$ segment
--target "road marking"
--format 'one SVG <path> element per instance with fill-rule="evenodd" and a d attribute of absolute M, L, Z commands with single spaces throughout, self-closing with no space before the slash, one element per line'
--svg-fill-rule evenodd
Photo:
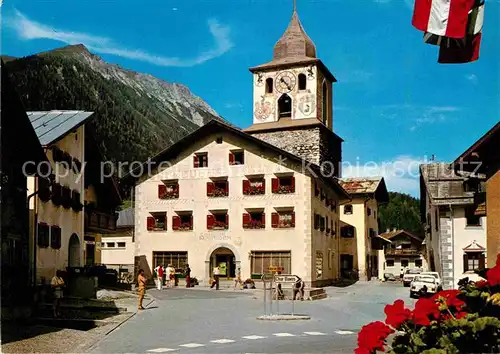
<path fill-rule="evenodd" d="M 354 334 L 354 332 L 350 331 L 338 330 L 340 331 L 336 331 L 334 332 L 341 335 Z"/>
<path fill-rule="evenodd" d="M 303 332 L 308 335 L 315 336 L 327 335 L 326 333 L 318 332 Z"/>
<path fill-rule="evenodd" d="M 244 336 L 241 338 L 253 340 L 258 339 L 268 338 L 264 336 L 253 335 L 249 335 L 251 336 Z"/>
<path fill-rule="evenodd" d="M 275 333 L 272 335 L 279 337 L 289 337 L 296 336 L 290 333 Z"/>
<path fill-rule="evenodd" d="M 205 344 L 193 343 L 190 343 L 186 344 L 180 345 L 181 347 L 192 348 L 203 347 L 204 345 Z"/>
<path fill-rule="evenodd" d="M 216 340 L 213 340 L 210 342 L 215 343 L 223 344 L 236 342 L 234 340 L 226 339 L 220 339 Z"/>
<path fill-rule="evenodd" d="M 153 349 L 146 351 L 149 352 L 160 353 L 176 351 L 176 349 L 164 348 L 156 348 L 158 349 Z"/>

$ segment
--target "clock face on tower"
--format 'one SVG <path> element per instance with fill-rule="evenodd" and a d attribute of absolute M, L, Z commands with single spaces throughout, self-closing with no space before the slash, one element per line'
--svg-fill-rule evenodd
<path fill-rule="evenodd" d="M 296 84 L 296 77 L 292 72 L 288 71 L 282 71 L 276 75 L 275 82 L 275 86 L 277 91 L 281 93 L 287 93 L 293 90 Z"/>

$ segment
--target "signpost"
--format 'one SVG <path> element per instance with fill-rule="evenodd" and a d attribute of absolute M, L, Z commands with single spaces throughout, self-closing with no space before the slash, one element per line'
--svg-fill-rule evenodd
<path fill-rule="evenodd" d="M 275 274 L 273 278 L 273 280 L 277 287 L 277 284 L 292 284 L 292 317 L 294 314 L 294 308 L 295 294 L 294 292 L 296 283 L 301 280 L 298 276 L 294 275 L 289 275 Z M 278 315 L 279 313 L 279 305 L 278 306 Z M 277 300 L 278 302 L 279 303 L 279 300 Z"/>
<path fill-rule="evenodd" d="M 270 314 L 272 314 L 272 300 L 273 278 L 272 274 L 264 273 L 261 278 L 263 282 L 264 290 L 264 314 L 267 315 L 267 290 L 269 290 L 270 288 L 271 295 L 271 299 Z M 269 289 L 268 289 L 267 284 L 271 285 L 270 286 Z"/>

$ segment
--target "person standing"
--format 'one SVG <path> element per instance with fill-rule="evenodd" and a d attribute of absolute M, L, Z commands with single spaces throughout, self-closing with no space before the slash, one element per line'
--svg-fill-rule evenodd
<path fill-rule="evenodd" d="M 144 275 L 144 270 L 140 268 L 138 276 L 138 309 L 140 310 L 144 310 L 143 304 L 143 300 L 145 295 L 146 283 L 147 279 Z"/>
<path fill-rule="evenodd" d="M 157 288 L 158 290 L 162 290 L 163 278 L 164 273 L 164 269 L 163 265 L 160 265 L 155 268 L 155 269 L 157 277 Z"/>
<path fill-rule="evenodd" d="M 218 266 L 217 266 L 213 269 L 214 281 L 211 286 L 212 289 L 215 285 L 216 286 L 216 290 L 219 290 L 219 284 L 220 270 Z"/>
<path fill-rule="evenodd" d="M 185 272 L 186 288 L 190 288 L 191 287 L 190 280 L 191 268 L 190 270 L 189 264 L 186 264 Z"/>
<path fill-rule="evenodd" d="M 175 268 L 171 265 L 173 264 L 168 264 L 168 266 L 166 270 L 167 274 L 167 280 L 169 284 L 169 287 L 174 287 L 175 283 Z"/>
<path fill-rule="evenodd" d="M 63 297 L 63 290 L 65 286 L 65 283 L 63 278 L 62 277 L 62 273 L 60 270 L 56 270 L 56 275 L 52 278 L 51 282 L 51 286 L 54 291 L 54 300 L 53 307 L 54 317 L 59 317 L 61 316 L 60 309 L 60 304 L 61 300 Z"/>

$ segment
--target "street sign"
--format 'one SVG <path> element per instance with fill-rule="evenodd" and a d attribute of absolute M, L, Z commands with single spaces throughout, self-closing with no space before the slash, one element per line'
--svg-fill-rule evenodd
<path fill-rule="evenodd" d="M 298 276 L 294 275 L 274 275 L 274 282 L 279 283 L 296 283 L 300 279 Z"/>
<path fill-rule="evenodd" d="M 273 280 L 273 275 L 268 273 L 264 273 L 262 276 L 262 280 L 265 282 L 269 282 Z"/>

